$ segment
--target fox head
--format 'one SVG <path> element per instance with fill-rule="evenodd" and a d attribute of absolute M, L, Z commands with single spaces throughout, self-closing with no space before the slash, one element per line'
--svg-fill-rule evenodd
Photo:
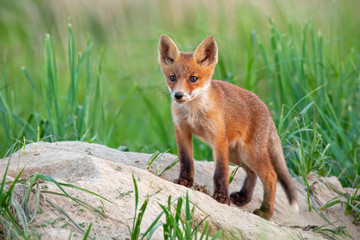
<path fill-rule="evenodd" d="M 194 52 L 188 53 L 184 52 L 180 52 L 174 42 L 166 35 L 162 34 L 159 41 L 159 62 L 173 100 L 179 103 L 185 103 L 191 101 L 207 90 L 211 83 L 211 79 L 216 65 L 217 64 L 218 54 L 217 45 L 215 39 L 211 36 L 207 37 L 197 48 Z"/>

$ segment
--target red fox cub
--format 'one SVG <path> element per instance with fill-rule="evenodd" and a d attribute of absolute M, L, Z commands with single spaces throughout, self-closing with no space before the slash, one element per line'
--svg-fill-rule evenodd
<path fill-rule="evenodd" d="M 212 147 L 215 164 L 215 170 L 213 178 L 214 184 L 214 191 L 213 198 L 221 203 L 230 204 L 230 201 L 240 207 L 251 201 L 258 175 L 263 184 L 264 190 L 263 200 L 260 209 L 255 209 L 254 213 L 266 219 L 270 219 L 273 214 L 276 185 L 278 179 L 286 193 L 288 200 L 293 207 L 298 209 L 296 190 L 286 165 L 280 140 L 268 109 L 264 103 L 253 93 L 224 81 L 212 80 L 212 76 L 218 59 L 218 51 L 215 39 L 211 36 L 207 37 L 197 48 L 194 53 L 180 52 L 175 44 L 167 35 L 162 34 L 159 41 L 159 62 L 173 101 L 171 106 L 180 163 L 180 177 L 173 182 L 189 187 L 193 186 L 194 178 L 194 169 L 192 139 L 192 135 L 195 135 Z M 244 163 L 243 167 L 247 174 L 240 192 L 228 193 L 228 167 L 229 161 L 238 165 Z"/>

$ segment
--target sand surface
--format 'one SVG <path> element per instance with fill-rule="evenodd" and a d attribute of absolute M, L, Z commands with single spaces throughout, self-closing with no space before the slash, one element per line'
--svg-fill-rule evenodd
<path fill-rule="evenodd" d="M 138 181 L 140 206 L 149 194 L 151 196 L 141 227 L 143 233 L 161 211 L 158 203 L 166 205 L 169 194 L 174 199 L 181 196 L 185 196 L 188 190 L 190 200 L 203 211 L 197 210 L 194 216 L 200 220 L 208 214 L 209 227 L 212 233 L 223 230 L 222 239 L 318 239 L 329 238 L 318 232 L 310 231 L 315 226 L 329 228 L 345 226 L 348 233 L 355 239 L 360 239 L 360 227 L 352 224 L 352 216 L 344 216 L 344 206 L 339 204 L 320 212 L 308 210 L 305 187 L 295 179 L 299 200 L 300 212 L 296 212 L 290 207 L 281 186 L 278 184 L 276 196 L 275 212 L 270 222 L 250 213 L 260 206 L 263 194 L 261 182 L 258 180 L 253 199 L 249 204 L 240 208 L 233 204 L 229 206 L 218 203 L 205 193 L 174 184 L 170 182 L 178 176 L 179 163 L 159 177 L 152 174 L 159 168 L 160 172 L 172 162 L 177 157 L 171 154 L 165 154 L 154 161 L 149 170 L 145 169 L 151 154 L 123 152 L 100 145 L 81 142 L 30 143 L 23 149 L 12 155 L 8 175 L 9 180 L 25 167 L 22 177 L 27 177 L 37 172 L 51 177 L 60 182 L 72 184 L 88 189 L 101 195 L 111 201 L 110 203 L 90 194 L 69 188 L 65 188 L 71 195 L 105 211 L 105 218 L 87 210 L 65 197 L 44 193 L 45 197 L 60 207 L 76 222 L 86 230 L 89 223 L 93 224 L 90 236 L 99 239 L 130 239 L 129 228 L 132 224 L 135 208 L 135 197 L 132 173 Z M 40 205 L 41 211 L 36 216 L 34 222 L 43 239 L 67 239 L 71 233 L 73 239 L 82 239 L 84 234 L 70 219 L 42 198 Z M 333 189 L 346 193 L 354 190 L 344 189 L 335 177 L 321 178 L 311 175 L 308 178 L 313 187 L 313 204 L 321 206 L 338 195 Z M 212 194 L 212 177 L 214 166 L 213 162 L 195 161 L 195 182 L 200 190 L 204 190 Z M 240 168 L 230 186 L 230 192 L 237 191 L 241 188 L 245 172 Z M 43 190 L 60 192 L 53 183 L 39 183 Z M 162 229 L 160 226 L 154 234 L 152 239 L 162 239 Z M 1 176 L 4 172 L 8 159 L 1 159 L 0 164 Z M 21 197 L 21 187 L 18 187 L 17 191 Z M 321 215 L 325 216 L 331 224 L 324 219 Z M 230 171 L 235 168 L 231 166 Z"/>

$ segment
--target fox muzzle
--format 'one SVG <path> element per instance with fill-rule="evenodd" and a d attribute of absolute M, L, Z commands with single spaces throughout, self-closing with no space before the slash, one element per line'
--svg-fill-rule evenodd
<path fill-rule="evenodd" d="M 174 95 L 175 98 L 178 99 L 182 99 L 184 95 L 184 94 L 180 92 L 176 92 Z"/>

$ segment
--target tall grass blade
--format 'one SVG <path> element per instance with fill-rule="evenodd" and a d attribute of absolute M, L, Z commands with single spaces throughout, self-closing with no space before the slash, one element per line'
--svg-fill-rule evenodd
<path fill-rule="evenodd" d="M 92 223 L 90 223 L 88 228 L 83 238 L 83 240 L 87 240 L 88 238 L 92 227 Z"/>

